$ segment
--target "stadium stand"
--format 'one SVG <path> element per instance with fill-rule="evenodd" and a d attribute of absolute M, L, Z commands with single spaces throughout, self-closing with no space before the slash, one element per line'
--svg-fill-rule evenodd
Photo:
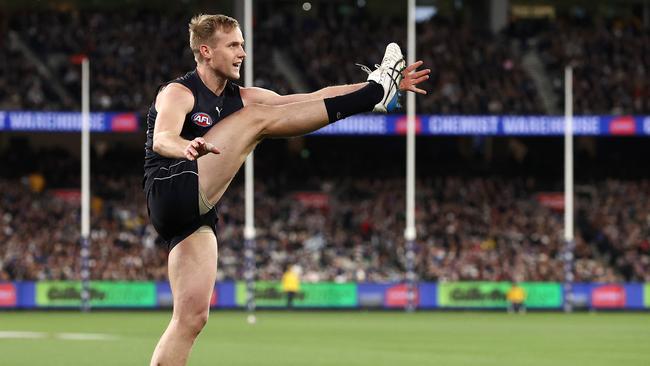
<path fill-rule="evenodd" d="M 562 101 L 563 89 L 562 82 L 564 65 L 571 64 L 575 65 L 575 85 L 574 90 L 575 110 L 581 114 L 630 114 L 647 113 L 650 109 L 650 91 L 647 81 L 650 61 L 646 55 L 650 52 L 650 34 L 637 19 L 625 20 L 619 19 L 595 22 L 577 22 L 572 19 L 561 19 L 549 24 L 538 36 L 538 48 L 553 84 L 558 100 Z M 557 34 L 563 34 L 560 40 Z"/>
<path fill-rule="evenodd" d="M 435 17 L 418 25 L 418 53 L 434 71 L 428 94 L 418 102 L 420 112 L 446 114 L 545 114 L 536 86 L 523 67 L 521 54 L 531 44 L 539 53 L 556 94 L 561 95 L 561 67 L 569 62 L 576 63 L 576 113 L 648 113 L 650 105 L 646 74 L 650 66 L 648 32 L 633 22 L 580 23 L 565 21 L 542 25 L 522 39 L 507 30 L 494 36 L 482 33 L 461 22 Z M 285 262 L 300 263 L 308 280 L 401 280 L 404 272 L 403 251 L 403 208 L 401 165 L 378 160 L 365 162 L 370 175 L 359 173 L 358 165 L 332 168 L 300 163 L 299 159 L 276 177 L 258 184 L 258 278 L 279 278 Z M 83 53 L 92 57 L 92 109 L 146 111 L 158 84 L 194 67 L 186 41 L 186 14 L 160 14 L 144 11 L 127 12 L 55 10 L 18 14 L 2 25 L 6 29 L 0 43 L 9 56 L 0 61 L 0 109 L 56 110 L 77 108 L 76 103 L 60 96 L 12 37 L 40 55 L 40 59 L 71 96 L 79 93 L 79 74 L 71 59 Z M 419 182 L 417 273 L 422 280 L 561 280 L 561 215 L 535 201 L 535 194 L 548 188 L 530 178 L 533 172 L 523 169 L 518 174 L 493 176 L 482 174 L 499 165 L 458 173 L 463 164 L 439 162 L 456 168 L 423 176 Z M 78 161 L 57 149 L 34 151 L 17 144 L 2 151 L 1 182 L 0 279 L 70 279 L 78 277 L 78 208 L 56 189 L 78 187 Z M 318 18 L 265 14 L 262 8 L 255 41 L 257 84 L 284 93 L 297 91 L 271 63 L 278 48 L 295 64 L 294 68 L 312 89 L 336 83 L 361 81 L 364 75 L 354 64 L 376 61 L 386 38 L 404 40 L 404 28 L 395 19 L 379 20 L 366 13 L 337 14 L 333 8 Z M 650 184 L 647 179 L 601 178 L 584 182 L 592 193 L 578 201 L 577 281 L 650 281 L 650 247 L 648 225 Z M 139 182 L 141 164 L 122 178 L 109 174 L 134 156 L 113 150 L 94 171 L 92 277 L 96 279 L 165 279 L 166 252 L 157 246 L 155 233 L 148 222 Z M 241 278 L 243 199 L 240 187 L 233 187 L 220 206 L 220 278 Z M 305 206 L 294 194 L 301 191 L 317 192 L 328 201 L 326 207 Z M 45 190 L 33 190 L 35 171 L 45 180 Z M 304 180 L 288 177 L 290 170 L 305 172 Z M 508 159 L 500 172 L 519 169 Z M 612 161 L 597 169 L 614 169 L 618 165 Z M 327 152 L 333 161 L 343 157 L 335 151 Z M 299 38 L 300 42 L 280 42 L 290 36 Z M 46 21 L 49 32 L 38 31 Z"/>
<path fill-rule="evenodd" d="M 258 279 L 278 279 L 286 262 L 302 265 L 305 281 L 400 281 L 404 275 L 403 250 L 403 178 L 351 177 L 323 176 L 290 183 L 288 172 L 276 172 L 274 179 L 256 181 L 257 259 Z M 418 181 L 418 210 L 417 273 L 422 280 L 496 280 L 561 281 L 562 213 L 545 206 L 535 197 L 548 186 L 529 177 L 467 176 L 424 177 Z M 46 173 L 4 178 L 0 184 L 2 228 L 0 238 L 0 278 L 18 280 L 77 279 L 79 274 L 78 203 L 59 187 L 69 186 L 67 178 Z M 650 180 L 611 180 L 582 185 L 591 189 L 591 195 L 581 195 L 577 205 L 576 278 L 580 281 L 610 282 L 650 280 L 650 246 L 647 219 L 650 215 Z M 104 167 L 93 176 L 92 279 L 165 280 L 166 249 L 156 245 L 157 237 L 147 218 L 139 175 L 129 174 L 122 178 L 109 174 L 111 166 L 128 165 L 110 152 L 105 159 L 113 164 L 95 163 Z M 220 204 L 220 279 L 240 279 L 243 272 L 243 189 L 237 181 Z M 56 161 L 69 161 L 70 170 L 78 166 L 73 159 L 60 154 Z M 42 156 L 42 151 L 31 154 Z"/>
<path fill-rule="evenodd" d="M 650 64 L 644 56 L 648 43 L 648 32 L 632 21 L 614 21 L 598 24 L 565 20 L 546 24 L 530 32 L 512 32 L 526 25 L 515 23 L 497 35 L 473 29 L 469 25 L 440 17 L 435 17 L 418 25 L 418 54 L 434 71 L 427 87 L 432 92 L 418 103 L 419 112 L 445 114 L 545 114 L 536 85 L 522 64 L 522 54 L 530 44 L 535 44 L 554 90 L 561 104 L 563 65 L 576 64 L 576 114 L 609 114 L 640 113 L 648 110 L 650 101 L 645 75 Z M 144 11 L 125 13 L 76 11 L 38 12 L 12 17 L 3 44 L 12 45 L 10 34 L 15 34 L 31 49 L 48 57 L 39 57 L 72 95 L 77 95 L 80 85 L 78 67 L 71 62 L 75 55 L 84 54 L 90 56 L 93 79 L 92 107 L 98 110 L 126 110 L 145 111 L 159 84 L 193 68 L 192 56 L 186 44 L 186 24 L 176 20 L 186 18 L 185 14 L 156 14 Z M 257 59 L 263 61 L 255 63 L 256 85 L 272 88 L 283 94 L 297 91 L 273 63 L 274 51 L 281 50 L 311 91 L 327 85 L 362 81 L 365 76 L 354 63 L 373 64 L 380 56 L 383 39 L 392 38 L 404 44 L 405 34 L 403 25 L 394 19 L 376 19 L 360 10 L 343 16 L 332 10 L 324 11 L 320 18 L 298 17 L 289 13 L 269 14 L 262 8 L 255 43 Z M 9 47 L 10 56 L 0 68 L 4 89 L 3 108 L 63 109 L 75 106 L 56 96 L 47 80 L 34 70 L 33 61 L 27 60 L 14 48 Z M 38 33 L 37 26 L 47 20 L 51 31 Z M 16 80 L 17 75 L 31 75 L 27 80 Z M 294 37 L 298 42 L 282 43 L 288 37 Z M 553 36 L 559 33 L 567 35 L 561 40 Z M 169 54 L 179 55 L 170 59 Z"/>

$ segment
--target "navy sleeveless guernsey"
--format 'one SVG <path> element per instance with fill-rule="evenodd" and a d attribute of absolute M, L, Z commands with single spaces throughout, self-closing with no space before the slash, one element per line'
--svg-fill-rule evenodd
<path fill-rule="evenodd" d="M 198 196 L 198 172 L 196 160 L 178 159 L 164 157 L 153 151 L 153 135 L 157 113 L 154 100 L 150 107 L 147 116 L 147 129 L 146 136 L 143 187 L 146 195 L 149 214 L 152 223 L 163 241 L 170 250 L 177 244 L 195 231 L 201 226 L 206 225 L 212 228 L 216 235 L 217 214 L 215 207 L 203 216 L 199 215 Z M 194 96 L 194 105 L 191 111 L 186 114 L 180 136 L 188 141 L 202 136 L 212 127 L 231 114 L 243 108 L 243 104 L 238 85 L 228 81 L 221 95 L 217 95 L 208 88 L 199 77 L 195 70 L 160 86 L 159 90 L 171 83 L 179 83 L 188 88 Z"/>

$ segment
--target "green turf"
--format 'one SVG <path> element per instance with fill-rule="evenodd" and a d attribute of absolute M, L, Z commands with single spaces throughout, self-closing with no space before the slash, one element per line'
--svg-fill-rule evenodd
<path fill-rule="evenodd" d="M 211 319 L 196 345 L 189 365 L 251 365 L 314 366 L 319 365 L 380 366 L 414 365 L 458 366 L 497 365 L 646 366 L 650 365 L 650 314 L 577 314 L 573 315 L 530 313 L 523 316 L 492 313 L 430 313 L 300 312 L 294 313 L 258 312 L 258 323 L 252 327 L 245 322 L 245 314 L 237 312 L 213 312 Z M 66 365 L 147 365 L 152 350 L 169 317 L 165 312 L 131 312 L 81 314 L 70 312 L 58 313 L 0 312 L 0 331 L 36 331 L 50 334 L 44 339 L 0 339 L 0 366 Z M 82 332 L 111 334 L 120 338 L 110 341 L 56 339 L 53 334 L 61 332 Z"/>

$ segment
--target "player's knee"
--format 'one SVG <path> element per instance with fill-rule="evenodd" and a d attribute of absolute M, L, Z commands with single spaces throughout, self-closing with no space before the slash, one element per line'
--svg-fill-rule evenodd
<path fill-rule="evenodd" d="M 203 330 L 208 321 L 208 317 L 209 313 L 207 309 L 206 310 L 188 315 L 185 320 L 186 324 L 187 324 L 187 328 L 191 335 L 196 336 Z"/>
<path fill-rule="evenodd" d="M 258 122 L 264 120 L 268 111 L 269 106 L 254 103 L 252 104 L 248 104 L 242 111 L 246 120 L 251 123 Z"/>
<path fill-rule="evenodd" d="M 274 122 L 277 120 L 276 115 L 276 111 L 277 107 L 259 104 L 250 104 L 246 106 L 245 111 L 247 112 L 246 119 L 252 125 L 251 127 L 257 130 L 259 135 L 265 135 Z"/>
<path fill-rule="evenodd" d="M 206 307 L 201 309 L 197 308 L 180 312 L 177 317 L 177 321 L 180 326 L 185 329 L 188 334 L 195 337 L 199 334 L 208 322 L 209 314 L 209 309 L 210 308 Z"/>
<path fill-rule="evenodd" d="M 208 321 L 209 316 L 209 312 L 206 308 L 206 310 L 196 314 L 192 317 L 192 319 L 190 323 L 191 325 L 191 329 L 194 333 L 198 335 L 204 328 L 206 325 Z"/>

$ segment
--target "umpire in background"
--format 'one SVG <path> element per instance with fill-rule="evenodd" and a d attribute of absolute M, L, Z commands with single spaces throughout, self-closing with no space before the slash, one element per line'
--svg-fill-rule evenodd
<path fill-rule="evenodd" d="M 516 282 L 512 282 L 512 286 L 507 293 L 507 299 L 509 304 L 508 313 L 525 313 L 525 309 L 524 302 L 526 297 L 525 290 Z"/>
<path fill-rule="evenodd" d="M 287 265 L 284 273 L 282 277 L 281 283 L 282 291 L 286 294 L 287 302 L 287 308 L 290 309 L 293 307 L 293 302 L 296 295 L 300 290 L 300 286 L 299 271 L 296 265 Z"/>

